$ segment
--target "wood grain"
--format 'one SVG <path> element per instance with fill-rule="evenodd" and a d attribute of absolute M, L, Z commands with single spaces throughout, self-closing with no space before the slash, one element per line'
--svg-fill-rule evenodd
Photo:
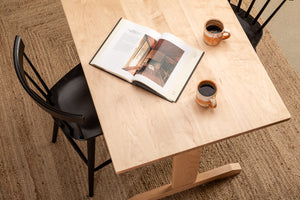
<path fill-rule="evenodd" d="M 196 0 L 186 1 L 172 0 L 144 2 L 140 1 L 102 1 L 74 1 L 62 0 L 63 6 L 84 71 L 87 78 L 97 112 L 104 131 L 104 135 L 117 173 L 124 172 L 199 146 L 203 146 L 290 118 L 290 115 L 259 59 L 238 22 L 231 8 L 226 0 L 218 1 L 204 0 L 200 2 Z M 138 23 L 162 32 L 170 32 L 180 37 L 193 46 L 205 51 L 206 53 L 191 78 L 177 103 L 170 103 L 142 89 L 127 83 L 88 64 L 90 60 L 111 29 L 121 16 Z M 203 27 L 205 22 L 211 18 L 219 18 L 232 33 L 231 38 L 214 47 L 205 45 L 202 39 Z M 217 83 L 219 90 L 217 97 L 218 105 L 217 109 L 204 109 L 195 102 L 195 92 L 198 82 L 205 79 L 211 79 Z M 154 17 L 148 15 L 147 12 L 151 12 Z M 115 10 L 108 14 L 107 10 Z M 118 112 L 112 112 L 113 108 Z"/>
<path fill-rule="evenodd" d="M 241 168 L 239 164 L 237 163 L 233 163 L 231 164 L 225 165 L 196 175 L 194 181 L 184 185 L 178 185 L 174 188 L 174 184 L 168 184 L 144 193 L 136 195 L 128 200 L 155 200 L 160 199 L 167 196 L 186 190 L 199 185 L 207 183 L 211 181 L 221 179 L 235 175 L 240 173 L 241 172 Z"/>
<path fill-rule="evenodd" d="M 32 102 L 17 80 L 13 67 L 12 52 L 14 38 L 17 33 L 23 37 L 28 55 L 46 80 L 50 86 L 74 66 L 80 62 L 62 6 L 59 0 L 44 1 L 40 0 L 2 0 L 0 4 L 0 95 L 0 199 L 23 199 L 27 200 L 40 199 L 55 199 L 59 200 L 72 199 L 77 200 L 88 199 L 87 168 L 63 136 L 60 130 L 56 144 L 51 144 L 52 124 L 52 118 Z M 269 32 L 265 30 L 262 40 L 258 46 L 257 53 L 275 86 L 293 117 L 288 121 L 261 129 L 210 145 L 203 148 L 199 172 L 206 171 L 227 163 L 239 162 L 244 170 L 239 175 L 224 181 L 215 181 L 163 199 L 166 200 L 265 199 L 299 199 L 300 177 L 300 140 L 299 136 L 300 128 L 300 114 L 299 110 L 300 100 L 300 81 L 299 77 L 289 64 Z M 111 165 L 95 173 L 95 194 L 94 199 L 117 200 L 123 200 L 145 191 L 154 189 L 171 181 L 172 159 L 165 159 L 152 164 L 120 175 L 116 175 Z M 174 33 L 181 29 L 180 25 L 169 28 L 164 22 L 160 23 L 165 16 L 161 14 L 161 9 L 155 9 L 156 1 L 143 1 L 149 5 L 145 13 L 150 18 L 149 22 L 153 28 L 158 27 L 160 32 L 167 28 Z M 96 157 L 97 164 L 109 156 L 106 148 L 100 148 L 106 143 L 101 138 L 97 138 Z M 192 35 L 177 35 L 192 44 L 198 39 Z M 116 6 L 116 10 L 105 10 L 106 14 L 112 16 L 124 9 Z M 109 33 L 111 23 L 107 22 L 107 26 L 101 27 Z M 185 23 L 186 18 L 176 20 Z M 126 1 L 133 4 L 141 1 Z M 84 150 L 86 144 L 79 143 Z M 131 10 L 126 10 L 126 15 L 130 14 Z M 275 17 L 273 23 L 279 23 Z M 244 0 L 246 4 L 250 0 Z M 165 12 L 171 12 L 164 8 Z"/>
<path fill-rule="evenodd" d="M 201 156 L 202 148 L 200 148 L 194 150 L 182 153 L 179 154 L 173 157 L 172 174 L 172 180 L 171 185 L 174 189 L 175 188 L 190 184 L 195 182 L 196 178 L 197 178 L 198 170 L 199 165 Z"/>

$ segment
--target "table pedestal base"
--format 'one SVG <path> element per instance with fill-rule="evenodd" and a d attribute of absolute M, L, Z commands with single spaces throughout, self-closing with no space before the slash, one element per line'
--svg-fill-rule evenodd
<path fill-rule="evenodd" d="M 208 182 L 232 176 L 240 173 L 242 169 L 239 163 L 233 163 L 222 166 L 202 173 L 198 173 L 198 169 L 200 158 L 201 149 L 198 149 L 187 152 L 185 152 L 175 156 L 173 159 L 173 172 L 172 183 L 154 189 L 134 196 L 129 200 L 153 200 L 162 198 L 194 187 Z"/>

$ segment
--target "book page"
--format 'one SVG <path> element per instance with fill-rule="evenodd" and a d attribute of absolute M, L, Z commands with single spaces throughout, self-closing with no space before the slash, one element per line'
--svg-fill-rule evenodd
<path fill-rule="evenodd" d="M 148 52 L 146 43 L 147 44 L 151 43 L 153 46 L 160 34 L 153 30 L 143 26 L 134 23 L 124 19 L 121 20 L 114 30 L 89 64 L 96 66 L 116 75 L 130 82 L 132 81 L 133 74 L 135 73 L 134 68 L 139 69 L 135 66 L 139 66 L 138 65 Z"/>
<path fill-rule="evenodd" d="M 138 81 L 148 86 L 171 101 L 175 101 L 181 92 L 189 78 L 200 58 L 203 52 L 200 51 L 191 47 L 181 40 L 173 35 L 168 33 L 161 34 L 161 36 L 156 45 L 150 52 L 145 60 L 145 66 L 137 72 L 134 78 L 135 81 Z"/>

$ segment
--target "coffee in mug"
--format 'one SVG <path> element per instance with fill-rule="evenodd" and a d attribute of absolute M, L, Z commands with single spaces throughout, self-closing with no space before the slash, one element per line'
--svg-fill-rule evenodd
<path fill-rule="evenodd" d="M 201 81 L 198 85 L 196 93 L 196 99 L 197 103 L 204 107 L 208 107 L 215 108 L 217 105 L 216 99 L 217 87 L 215 83 L 213 81 L 209 80 L 203 80 L 205 81 Z"/>
<path fill-rule="evenodd" d="M 204 42 L 209 45 L 215 45 L 219 44 L 221 40 L 224 40 L 229 38 L 230 36 L 230 31 L 225 29 L 223 24 L 220 20 L 216 19 L 209 19 L 205 24 L 204 30 L 203 37 Z"/>

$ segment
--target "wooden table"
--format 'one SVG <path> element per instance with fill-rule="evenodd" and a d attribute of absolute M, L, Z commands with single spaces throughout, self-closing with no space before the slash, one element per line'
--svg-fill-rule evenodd
<path fill-rule="evenodd" d="M 127 0 L 97 0 L 91 1 L 61 0 L 94 102 L 103 130 L 116 173 L 122 173 L 168 157 L 173 157 L 173 175 L 171 183 L 156 189 L 132 197 L 132 199 L 155 199 L 170 195 L 209 181 L 233 175 L 240 172 L 242 167 L 237 163 L 233 163 L 202 173 L 197 172 L 200 160 L 201 148 L 206 145 L 288 119 L 290 115 L 256 54 L 228 3 L 227 0 L 157 0 L 153 1 Z M 189 44 L 206 52 L 187 85 L 177 103 L 171 103 L 148 92 L 89 65 L 88 63 L 120 17 L 126 18 L 134 22 L 154 29 L 160 32 L 169 32 L 181 38 Z M 231 32 L 231 38 L 214 47 L 205 45 L 202 39 L 204 22 L 211 18 L 219 18 Z M 216 109 L 206 109 L 199 106 L 195 100 L 195 90 L 199 81 L 204 79 L 209 79 L 216 82 L 219 90 L 217 96 L 218 105 Z"/>

